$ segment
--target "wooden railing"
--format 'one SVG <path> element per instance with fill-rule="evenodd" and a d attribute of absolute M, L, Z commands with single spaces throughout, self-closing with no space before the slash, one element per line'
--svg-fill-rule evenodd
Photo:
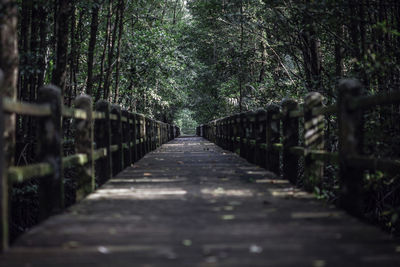
<path fill-rule="evenodd" d="M 213 121 L 197 127 L 197 135 L 204 137 L 209 140 L 226 149 L 239 152 L 242 157 L 288 179 L 294 184 L 298 184 L 299 174 L 299 158 L 304 157 L 304 177 L 302 182 L 307 190 L 312 191 L 315 186 L 320 187 L 324 173 L 324 163 L 328 162 L 339 165 L 340 195 L 339 204 L 353 214 L 361 217 L 363 213 L 363 180 L 364 170 L 376 171 L 378 170 L 394 174 L 400 172 L 400 160 L 385 159 L 363 155 L 363 111 L 379 105 L 394 104 L 400 104 L 400 91 L 395 91 L 373 96 L 363 96 L 362 87 L 359 81 L 352 79 L 344 79 L 339 82 L 339 92 L 337 105 L 323 106 L 323 95 L 315 92 L 306 95 L 301 109 L 296 101 L 288 99 L 283 100 L 280 105 L 269 104 L 265 109 L 238 114 Z M 329 152 L 324 149 L 324 142 L 325 116 L 337 116 L 338 124 L 338 137 L 339 147 L 338 152 Z M 303 129 L 299 128 L 299 118 L 304 118 Z M 299 136 L 302 132 L 304 145 L 300 147 Z"/>
<path fill-rule="evenodd" d="M 91 97 L 84 95 L 75 98 L 74 108 L 63 106 L 60 89 L 50 85 L 39 89 L 38 103 L 17 102 L 8 98 L 0 98 L 0 143 L 1 147 L 0 152 L 1 216 L 1 249 L 4 250 L 8 245 L 8 193 L 13 184 L 27 181 L 33 178 L 40 178 L 39 188 L 40 208 L 39 218 L 44 219 L 50 215 L 61 211 L 64 207 L 64 169 L 77 167 L 76 177 L 77 187 L 76 200 L 79 200 L 95 190 L 95 168 L 98 176 L 97 183 L 102 184 L 128 166 L 159 146 L 179 136 L 180 132 L 179 127 L 148 118 L 143 115 L 122 110 L 119 106 L 103 101 L 96 103 L 94 111 Z M 14 153 L 15 144 L 6 144 L 3 136 L 5 120 L 9 120 L 17 114 L 37 117 L 37 163 L 24 166 L 8 166 L 4 156 Z M 62 118 L 74 118 L 74 136 L 75 154 L 63 158 L 63 139 Z"/>

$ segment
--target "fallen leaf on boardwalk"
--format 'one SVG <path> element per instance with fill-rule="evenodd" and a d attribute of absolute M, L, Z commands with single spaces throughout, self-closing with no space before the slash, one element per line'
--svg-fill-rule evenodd
<path fill-rule="evenodd" d="M 326 264 L 327 263 L 323 260 L 315 260 L 313 263 L 313 267 L 324 267 Z"/>
<path fill-rule="evenodd" d="M 107 248 L 103 246 L 99 246 L 97 249 L 100 253 L 105 254 L 109 254 L 110 252 L 108 248 L 107 250 Z"/>
<path fill-rule="evenodd" d="M 224 209 L 226 211 L 230 211 L 234 210 L 234 207 L 232 206 L 225 206 Z"/>
<path fill-rule="evenodd" d="M 249 251 L 250 253 L 254 253 L 258 254 L 262 252 L 263 250 L 263 248 L 257 245 L 254 244 L 249 247 Z"/>
<path fill-rule="evenodd" d="M 183 239 L 182 244 L 185 246 L 191 246 L 192 245 L 192 241 L 188 239 L 184 240 Z"/>
<path fill-rule="evenodd" d="M 234 220 L 235 219 L 235 215 L 229 214 L 227 214 L 220 217 L 224 220 Z"/>
<path fill-rule="evenodd" d="M 184 162 L 182 161 L 177 161 L 178 164 L 184 164 Z"/>

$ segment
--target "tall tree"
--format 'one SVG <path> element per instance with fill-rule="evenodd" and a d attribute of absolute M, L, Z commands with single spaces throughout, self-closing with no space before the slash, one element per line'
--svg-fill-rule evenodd
<path fill-rule="evenodd" d="M 52 78 L 52 83 L 60 87 L 64 95 L 66 88 L 67 75 L 68 53 L 68 38 L 69 22 L 71 14 L 71 10 L 72 4 L 70 0 L 58 0 L 58 4 L 57 13 L 58 14 L 56 22 L 57 26 L 57 33 L 56 37 L 57 41 L 56 50 L 56 62 L 55 67 L 53 71 Z"/>
<path fill-rule="evenodd" d="M 15 99 L 17 95 L 18 69 L 18 64 L 19 60 L 18 53 L 17 16 L 17 6 L 16 1 L 10 0 L 0 0 L 0 76 L 4 76 L 0 78 L 1 85 L 0 83 L 0 95 Z M 3 152 L 0 154 L 5 157 L 6 166 L 11 166 L 14 162 L 15 127 L 15 115 L 4 116 L 3 127 L 3 138 L 4 142 L 2 145 Z M 5 203 L 8 203 L 8 187 L 7 180 L 4 175 L 0 185 L 0 196 L 2 199 L 0 209 L 0 219 L 8 221 L 8 208 Z M 3 223 L 3 226 L 0 230 L 1 243 L 0 248 L 2 250 L 8 248 L 8 230 L 7 223 Z"/>
<path fill-rule="evenodd" d="M 87 70 L 88 68 L 87 74 L 88 72 L 87 79 L 86 94 L 91 95 L 92 95 L 93 81 L 93 73 L 94 53 L 95 49 L 99 22 L 98 20 L 99 16 L 100 4 L 98 1 L 94 1 L 92 9 L 91 23 L 90 30 L 90 37 L 88 51 L 88 65 Z"/>

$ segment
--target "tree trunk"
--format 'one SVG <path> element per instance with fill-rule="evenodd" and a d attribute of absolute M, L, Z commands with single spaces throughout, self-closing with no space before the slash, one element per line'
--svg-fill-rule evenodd
<path fill-rule="evenodd" d="M 44 84 L 44 80 L 46 71 L 46 53 L 47 43 L 48 23 L 47 12 L 46 8 L 42 5 L 41 4 L 39 8 L 40 26 L 39 24 L 40 32 L 40 39 L 38 61 L 38 65 L 39 69 L 38 78 L 37 84 L 39 89 Z"/>
<path fill-rule="evenodd" d="M 94 53 L 96 45 L 96 40 L 99 22 L 98 21 L 100 5 L 96 2 L 93 7 L 92 10 L 91 26 L 90 33 L 90 38 L 88 52 L 88 74 L 87 83 L 86 94 L 91 95 L 92 95 L 93 81 L 93 73 Z"/>
<path fill-rule="evenodd" d="M 56 60 L 55 67 L 52 74 L 52 83 L 60 87 L 63 96 L 65 94 L 66 86 L 67 67 L 68 57 L 68 29 L 70 17 L 70 12 L 71 5 L 70 0 L 58 0 L 58 6 L 57 33 Z"/>
<path fill-rule="evenodd" d="M 117 57 L 116 70 L 115 87 L 114 102 L 118 104 L 119 92 L 119 83 L 120 67 L 121 55 L 120 57 L 121 51 L 121 43 L 123 32 L 124 22 L 123 24 L 124 18 L 125 4 L 125 0 L 121 0 L 120 7 L 120 11 L 119 30 L 117 48 Z"/>
<path fill-rule="evenodd" d="M 15 100 L 17 95 L 18 71 L 18 62 L 19 64 L 18 49 L 17 16 L 18 16 L 17 5 L 16 1 L 10 0 L 0 0 L 0 9 L 2 13 L 0 17 L 0 75 L 3 75 L 3 81 L 0 85 L 0 95 L 3 96 L 9 97 Z M 15 114 L 10 114 L 3 117 L 3 143 L 1 149 L 3 149 L 4 162 L 2 162 L 1 167 L 5 168 L 14 164 L 15 128 Z M 3 178 L 0 184 L 0 195 L 1 199 L 0 212 L 0 219 L 3 223 L 1 224 L 0 231 L 1 242 L 0 245 L 0 251 L 2 251 L 8 247 L 8 202 L 8 183 L 7 179 Z M 4 173 L 4 169 L 0 170 Z"/>
<path fill-rule="evenodd" d="M 104 94 L 103 96 L 105 100 L 109 100 L 110 94 L 111 76 L 114 65 L 113 61 L 114 59 L 114 51 L 116 39 L 117 38 L 118 26 L 120 18 L 120 14 L 121 13 L 117 12 L 112 31 L 112 37 L 109 44 L 108 48 L 107 65 L 107 69 L 105 78 L 104 83 Z M 119 1 L 118 6 L 120 6 L 122 1 L 120 0 Z"/>
<path fill-rule="evenodd" d="M 100 67 L 100 79 L 98 85 L 98 90 L 96 96 L 96 101 L 98 101 L 100 99 L 102 90 L 102 82 L 103 78 L 104 66 L 106 52 L 109 42 L 111 30 L 112 7 L 112 1 L 114 0 L 109 0 L 108 13 L 107 18 L 106 35 L 102 53 Z"/>

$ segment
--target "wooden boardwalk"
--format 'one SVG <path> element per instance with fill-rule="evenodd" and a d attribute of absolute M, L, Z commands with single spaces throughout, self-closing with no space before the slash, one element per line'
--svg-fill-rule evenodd
<path fill-rule="evenodd" d="M 381 231 L 358 220 L 333 207 L 328 207 L 308 194 L 295 188 L 285 181 L 276 179 L 274 175 L 228 152 L 201 138 L 178 138 L 150 153 L 132 167 L 125 170 L 84 200 L 60 215 L 52 217 L 18 239 L 9 251 L 0 256 L 0 266 L 217 266 L 313 266 L 317 267 L 334 266 L 400 266 L 400 244 Z"/>

